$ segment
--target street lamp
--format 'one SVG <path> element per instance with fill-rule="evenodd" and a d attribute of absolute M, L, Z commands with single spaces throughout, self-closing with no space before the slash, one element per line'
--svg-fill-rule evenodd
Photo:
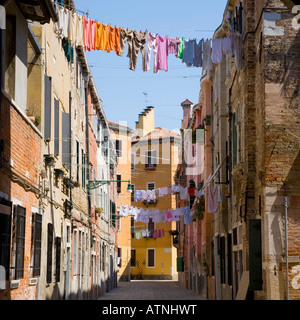
<path fill-rule="evenodd" d="M 106 184 L 110 184 L 112 182 L 127 182 L 128 184 L 127 191 L 128 193 L 132 193 L 132 187 L 130 181 L 131 180 L 89 180 L 88 183 L 87 188 L 90 189 L 95 189 L 102 186 Z"/>

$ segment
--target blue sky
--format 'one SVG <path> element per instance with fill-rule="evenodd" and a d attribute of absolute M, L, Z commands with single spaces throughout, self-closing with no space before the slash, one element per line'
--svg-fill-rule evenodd
<path fill-rule="evenodd" d="M 200 88 L 200 80 L 202 73 L 202 68 L 189 68 L 173 55 L 169 55 L 169 72 L 161 71 L 157 74 L 153 74 L 153 50 L 151 56 L 151 70 L 143 73 L 142 66 L 142 57 L 140 53 L 136 71 L 130 71 L 126 45 L 125 51 L 122 57 L 117 56 L 115 52 L 94 51 L 86 53 L 100 98 L 103 102 L 103 106 L 107 119 L 114 122 L 126 121 L 133 130 L 139 114 L 147 106 L 155 106 L 155 126 L 177 131 L 181 125 L 182 113 L 181 102 L 187 99 L 196 104 L 198 100 Z M 141 1 L 135 0 L 119 1 L 75 0 L 76 8 L 89 13 L 89 18 L 105 24 L 141 31 L 147 30 L 162 36 L 192 38 L 199 39 L 212 37 L 215 29 L 221 24 L 227 0 L 203 1 L 190 0 L 182 1 L 161 0 Z"/>

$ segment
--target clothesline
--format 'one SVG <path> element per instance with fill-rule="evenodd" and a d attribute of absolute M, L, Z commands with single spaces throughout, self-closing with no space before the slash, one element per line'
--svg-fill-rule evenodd
<path fill-rule="evenodd" d="M 168 187 L 164 187 L 152 190 L 136 190 L 135 193 L 135 201 L 136 203 L 139 199 L 142 202 L 150 203 L 152 202 L 156 202 L 158 194 L 158 197 L 162 197 L 172 193 L 173 195 L 178 194 L 180 195 L 181 200 L 188 200 L 189 195 L 190 196 L 194 196 L 197 198 L 204 196 L 205 192 L 201 187 L 200 191 L 195 188 L 187 187 L 183 187 L 180 185 L 175 185 Z"/>
<path fill-rule="evenodd" d="M 143 59 L 142 67 L 144 72 L 149 71 L 152 50 L 154 55 L 153 70 L 154 74 L 160 71 L 168 71 L 168 58 L 171 53 L 184 62 L 187 67 L 201 67 L 205 70 L 210 70 L 214 64 L 222 62 L 223 55 L 232 54 L 235 58 L 235 63 L 236 69 L 242 68 L 242 40 L 241 35 L 235 32 L 230 32 L 230 36 L 225 38 L 204 40 L 204 37 L 198 42 L 196 38 L 190 39 L 186 39 L 183 37 L 172 38 L 167 36 L 162 37 L 157 33 L 148 32 L 148 30 L 144 31 L 129 30 L 121 27 L 113 27 L 109 24 L 100 23 L 85 16 L 56 4 L 56 9 L 59 20 L 54 25 L 54 30 L 58 37 L 67 41 L 73 46 L 78 47 L 83 47 L 85 51 L 98 50 L 107 51 L 109 54 L 112 50 L 119 56 L 123 56 L 126 44 L 128 44 L 129 69 L 135 72 L 140 51 Z"/>
<path fill-rule="evenodd" d="M 163 223 L 175 221 L 180 221 L 180 217 L 184 215 L 184 224 L 191 224 L 191 218 L 194 214 L 194 211 L 190 210 L 189 206 L 173 209 L 167 209 L 162 211 L 159 209 L 149 209 L 139 208 L 127 205 L 120 204 L 120 209 L 119 216 L 124 217 L 133 216 L 135 221 L 138 222 L 149 223 L 149 219 L 152 219 L 152 222 L 157 223 Z"/>

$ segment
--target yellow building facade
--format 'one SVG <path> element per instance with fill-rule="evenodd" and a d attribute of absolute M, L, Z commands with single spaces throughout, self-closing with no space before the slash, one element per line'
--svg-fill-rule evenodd
<path fill-rule="evenodd" d="M 173 179 L 178 163 L 178 157 L 180 141 L 180 136 L 177 134 L 168 130 L 160 128 L 154 128 L 154 107 L 148 107 L 143 113 L 139 115 L 139 120 L 136 124 L 136 130 L 133 135 L 131 143 L 132 163 L 132 186 L 134 191 L 139 190 L 153 190 L 173 186 Z M 172 280 L 178 277 L 176 265 L 177 252 L 173 244 L 173 239 L 169 231 L 176 229 L 176 222 L 154 223 L 150 218 L 149 223 L 137 222 L 131 217 L 131 233 L 132 237 L 131 246 L 131 279 L 159 279 Z M 156 194 L 156 200 L 151 203 L 144 203 L 139 200 L 133 201 L 131 205 L 138 208 L 163 211 L 176 208 L 175 196 L 169 193 L 167 195 L 160 197 Z"/>
<path fill-rule="evenodd" d="M 118 182 L 117 183 L 117 198 L 116 205 L 118 214 L 116 218 L 117 234 L 118 257 L 117 272 L 117 277 L 118 281 L 130 281 L 130 270 L 131 248 L 131 217 L 119 217 L 120 206 L 131 205 L 131 193 L 127 192 L 128 184 L 126 181 L 131 181 L 131 129 L 127 126 L 121 123 L 118 124 L 113 122 L 108 121 L 110 131 L 115 144 L 118 161 L 116 172 Z"/>

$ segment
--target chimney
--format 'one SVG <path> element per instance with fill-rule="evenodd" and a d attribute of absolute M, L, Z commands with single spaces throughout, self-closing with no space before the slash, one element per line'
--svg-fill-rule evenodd
<path fill-rule="evenodd" d="M 145 109 L 139 114 L 139 118 L 137 122 L 136 123 L 136 129 L 140 129 L 143 134 L 141 135 L 146 135 L 154 130 L 154 107 L 150 106 Z"/>
<path fill-rule="evenodd" d="M 181 105 L 183 109 L 183 116 L 182 127 L 183 129 L 187 128 L 189 121 L 191 117 L 191 107 L 193 106 L 193 102 L 192 102 L 187 99 L 185 101 L 181 103 Z"/>

